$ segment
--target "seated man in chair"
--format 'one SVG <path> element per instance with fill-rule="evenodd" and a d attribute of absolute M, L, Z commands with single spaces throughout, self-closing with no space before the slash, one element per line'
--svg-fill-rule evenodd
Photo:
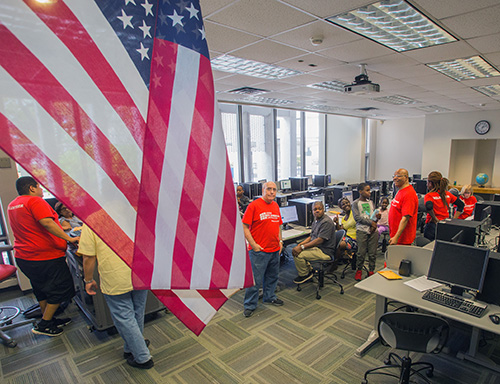
<path fill-rule="evenodd" d="M 311 229 L 311 235 L 293 248 L 292 253 L 298 273 L 298 277 L 294 279 L 294 283 L 301 284 L 307 281 L 313 277 L 312 271 L 308 261 L 327 260 L 332 260 L 334 257 L 336 243 L 335 238 L 335 227 L 332 220 L 326 215 L 324 206 L 321 201 L 316 201 L 313 206 L 313 210 L 314 220 Z"/>

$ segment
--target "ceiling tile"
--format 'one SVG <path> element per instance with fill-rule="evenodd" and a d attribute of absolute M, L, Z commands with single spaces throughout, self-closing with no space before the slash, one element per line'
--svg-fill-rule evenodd
<path fill-rule="evenodd" d="M 489 7 L 477 11 L 459 15 L 442 20 L 442 24 L 448 31 L 465 39 L 475 37 L 488 35 L 500 32 L 500 24 L 498 21 L 500 18 L 500 5 Z"/>
<path fill-rule="evenodd" d="M 254 60 L 270 64 L 276 64 L 276 63 L 303 55 L 305 52 L 301 50 L 288 46 L 268 40 L 261 40 L 261 41 L 243 48 L 232 51 L 232 55 L 237 57 Z"/>
<path fill-rule="evenodd" d="M 233 50 L 256 42 L 262 38 L 230 28 L 207 21 L 204 24 L 206 32 L 206 36 L 209 48 L 218 52 L 227 53 Z"/>
<path fill-rule="evenodd" d="M 471 1 L 455 0 L 410 0 L 416 7 L 428 16 L 432 15 L 437 20 L 457 15 L 465 14 L 479 9 L 491 7 L 498 4 L 498 0 L 475 0 Z"/>

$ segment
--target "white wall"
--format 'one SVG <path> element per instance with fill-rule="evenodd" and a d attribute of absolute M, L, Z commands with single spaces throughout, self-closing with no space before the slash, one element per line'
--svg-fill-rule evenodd
<path fill-rule="evenodd" d="M 346 184 L 353 183 L 358 183 L 365 180 L 363 171 L 364 165 L 364 144 L 363 119 L 359 118 L 333 115 L 327 115 L 326 140 L 326 173 L 331 175 L 333 184 L 343 180 Z"/>
<path fill-rule="evenodd" d="M 421 173 L 424 141 L 424 137 L 425 117 L 420 118 L 402 119 L 383 121 L 379 121 L 375 129 L 376 143 L 376 147 L 372 155 L 372 162 L 375 161 L 374 174 L 369 177 L 376 180 L 392 180 L 392 176 L 397 169 L 404 168 L 409 171 L 410 176 L 415 173 Z"/>
<path fill-rule="evenodd" d="M 494 111 L 484 111 L 461 113 L 453 113 L 428 115 L 425 120 L 425 124 L 424 141 L 422 163 L 422 174 L 425 175 L 434 170 L 438 170 L 446 177 L 449 173 L 450 165 L 451 139 L 500 139 L 500 110 Z M 491 126 L 490 132 L 482 136 L 475 133 L 474 128 L 475 124 L 481 120 L 486 120 L 490 122 Z M 496 153 L 494 173 L 497 174 L 496 170 L 500 165 L 500 153 Z M 500 181 L 492 178 L 493 186 L 500 187 Z"/>

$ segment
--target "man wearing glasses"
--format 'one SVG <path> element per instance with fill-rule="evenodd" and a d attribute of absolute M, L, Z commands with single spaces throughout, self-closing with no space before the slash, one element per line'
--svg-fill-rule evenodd
<path fill-rule="evenodd" d="M 398 169 L 393 176 L 393 182 L 398 191 L 391 203 L 391 207 L 389 211 L 390 245 L 411 245 L 415 239 L 416 234 L 418 207 L 418 198 L 414 189 L 409 183 L 408 171 L 405 169 Z"/>

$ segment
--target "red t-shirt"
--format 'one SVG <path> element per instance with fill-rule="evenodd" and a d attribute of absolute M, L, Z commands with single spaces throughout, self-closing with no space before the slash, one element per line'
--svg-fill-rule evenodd
<path fill-rule="evenodd" d="M 463 213 L 457 218 L 461 219 L 465 219 L 470 216 L 471 216 L 474 210 L 477 200 L 475 196 L 471 195 L 468 199 L 464 199 L 461 195 L 460 198 L 464 203 L 464 208 Z"/>
<path fill-rule="evenodd" d="M 243 217 L 242 222 L 248 225 L 252 236 L 258 245 L 259 244 L 263 249 L 263 251 L 269 253 L 279 251 L 280 247 L 280 226 L 282 222 L 281 216 L 278 204 L 274 201 L 268 204 L 261 198 L 260 198 L 250 203 L 247 208 Z M 248 250 L 252 249 L 249 245 Z"/>
<path fill-rule="evenodd" d="M 449 218 L 449 206 L 455 202 L 457 198 L 452 194 L 446 190 L 446 199 L 448 206 L 445 206 L 438 192 L 430 192 L 426 194 L 424 198 L 424 202 L 433 201 L 433 207 L 436 218 L 440 221 Z M 427 223 L 431 221 L 431 216 L 427 213 L 426 222 Z"/>
<path fill-rule="evenodd" d="M 49 233 L 38 221 L 44 218 L 53 218 L 55 223 L 62 228 L 58 220 L 58 215 L 42 197 L 34 196 L 22 195 L 13 200 L 8 206 L 8 214 L 9 220 L 15 239 L 14 246 L 16 259 L 17 258 L 33 261 L 38 261 L 49 260 L 64 257 L 67 245 L 66 241 Z"/>
<path fill-rule="evenodd" d="M 391 202 L 391 206 L 389 210 L 389 220 L 390 238 L 394 237 L 398 230 L 401 219 L 405 216 L 410 216 L 406 226 L 398 240 L 397 244 L 404 245 L 410 245 L 415 240 L 416 235 L 418 208 L 418 197 L 413 187 L 410 185 L 400 190 L 399 190 L 394 198 Z"/>

